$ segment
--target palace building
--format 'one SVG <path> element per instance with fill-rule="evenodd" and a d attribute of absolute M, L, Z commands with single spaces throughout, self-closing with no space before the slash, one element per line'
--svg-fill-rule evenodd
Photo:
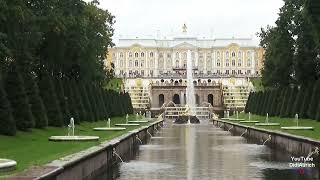
<path fill-rule="evenodd" d="M 170 85 L 183 86 L 186 80 L 187 56 L 187 51 L 191 50 L 191 55 L 193 74 L 193 78 L 198 85 L 208 85 L 214 83 L 214 86 L 221 84 L 221 92 L 217 93 L 223 97 L 217 99 L 222 103 L 215 103 L 224 108 L 230 108 L 234 107 L 243 109 L 249 92 L 252 85 L 248 79 L 252 77 L 259 77 L 263 66 L 264 58 L 264 51 L 252 38 L 228 38 L 202 39 L 188 35 L 186 26 L 184 24 L 182 34 L 176 37 L 163 39 L 132 38 L 120 39 L 116 46 L 109 50 L 105 66 L 109 67 L 113 62 L 115 75 L 125 79 L 125 86 L 127 90 L 137 92 L 135 79 L 140 78 L 139 89 L 143 89 L 143 94 L 148 94 L 150 101 L 146 101 L 146 97 L 143 98 L 143 106 L 135 106 L 145 108 L 149 106 L 154 107 L 157 103 L 151 102 L 154 98 L 152 94 L 152 89 L 157 86 L 157 94 L 159 90 L 159 85 Z M 182 88 L 176 88 L 180 90 L 176 94 L 183 97 L 184 92 L 180 92 Z M 199 104 L 208 100 L 204 97 Z M 222 99 L 226 94 L 227 100 Z M 232 97 L 235 97 L 235 101 L 233 101 Z M 211 94 L 215 97 L 217 95 Z M 166 99 L 173 99 L 171 97 Z"/>

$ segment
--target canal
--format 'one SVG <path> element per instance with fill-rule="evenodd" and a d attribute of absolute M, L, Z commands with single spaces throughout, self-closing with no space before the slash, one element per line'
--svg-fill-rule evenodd
<path fill-rule="evenodd" d="M 244 138 L 239 136 L 233 136 L 228 132 L 215 127 L 209 121 L 202 121 L 201 124 L 179 125 L 168 123 L 145 145 L 140 145 L 134 156 L 126 160 L 127 162 L 121 163 L 108 172 L 106 179 L 128 180 L 137 179 L 150 179 L 154 180 L 179 179 L 193 180 L 198 179 L 204 180 L 208 179 L 239 180 L 257 179 L 290 180 L 302 179 L 306 180 L 313 179 L 318 179 L 316 171 L 319 171 L 314 168 L 290 168 L 289 163 L 291 163 L 291 155 L 285 152 L 275 150 L 263 145 L 256 144 L 248 141 Z"/>

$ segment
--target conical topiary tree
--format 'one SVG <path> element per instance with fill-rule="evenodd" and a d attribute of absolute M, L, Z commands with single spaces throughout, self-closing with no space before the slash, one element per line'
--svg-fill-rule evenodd
<path fill-rule="evenodd" d="M 89 98 L 86 87 L 85 88 L 85 84 L 80 84 L 80 90 L 83 100 L 84 106 L 86 110 L 87 115 L 87 119 L 85 120 L 89 121 L 93 121 L 95 120 L 95 116 L 94 116 L 91 104 Z"/>
<path fill-rule="evenodd" d="M 63 80 L 61 78 L 57 77 L 55 80 L 55 84 L 57 96 L 59 101 L 62 115 L 63 119 L 64 125 L 68 125 L 70 121 L 71 115 L 68 100 L 67 95 L 66 97 L 65 92 L 64 88 L 65 88 L 63 84 Z"/>
<path fill-rule="evenodd" d="M 293 105 L 295 101 L 295 99 L 297 95 L 297 88 L 290 88 L 290 93 L 289 97 L 287 101 L 286 110 L 284 116 L 287 117 L 291 117 L 291 112 L 293 108 Z"/>
<path fill-rule="evenodd" d="M 316 119 L 317 109 L 318 108 L 317 105 L 319 104 L 320 100 L 319 101 L 320 97 L 320 79 L 318 80 L 317 80 L 315 85 L 314 86 L 312 94 L 310 101 L 310 104 L 309 104 L 307 113 L 308 117 L 312 119 Z"/>
<path fill-rule="evenodd" d="M 12 113 L 12 111 L 10 103 L 7 98 L 7 95 L 3 87 L 3 83 L 0 77 L 0 134 L 13 136 L 14 135 L 16 134 L 16 123 Z"/>
<path fill-rule="evenodd" d="M 300 87 L 302 88 L 298 89 L 298 91 L 297 95 L 295 99 L 295 103 L 294 101 L 293 106 L 291 113 L 291 117 L 293 117 L 296 115 L 294 114 L 299 114 L 300 112 L 301 107 L 303 103 L 303 100 L 305 91 L 305 87 Z"/>
<path fill-rule="evenodd" d="M 76 97 L 74 93 L 73 88 L 77 88 L 71 85 L 73 84 L 68 80 L 66 80 L 63 82 L 64 86 L 64 90 L 66 98 L 67 98 L 70 112 L 70 117 L 73 117 L 76 124 L 79 124 L 80 122 L 80 118 L 79 113 L 77 108 L 77 104 Z"/>
<path fill-rule="evenodd" d="M 48 122 L 49 126 L 53 126 L 60 127 L 64 125 L 63 117 L 61 111 L 59 102 L 52 79 L 52 78 L 46 71 L 42 71 L 39 77 L 38 83 L 40 94 L 47 110 Z"/>
<path fill-rule="evenodd" d="M 35 122 L 35 127 L 38 128 L 44 128 L 48 126 L 48 122 L 47 111 L 41 97 L 39 92 L 39 88 L 35 80 L 35 77 L 32 77 L 32 75 L 28 73 L 24 73 L 25 77 L 24 78 L 26 93 L 28 97 L 32 112 Z"/>
<path fill-rule="evenodd" d="M 33 115 L 31 110 L 31 106 L 30 106 L 28 97 L 25 91 L 25 88 L 23 79 L 17 67 L 13 65 L 11 65 L 8 71 L 8 73 L 6 77 L 5 85 L 5 89 L 8 95 L 8 98 L 11 104 L 13 111 L 13 115 L 16 121 L 16 127 L 21 130 L 28 130 L 29 128 L 33 128 L 35 124 Z"/>
<path fill-rule="evenodd" d="M 309 83 L 306 88 L 303 99 L 301 106 L 301 108 L 299 112 L 300 112 L 299 114 L 301 118 L 308 118 L 308 117 L 307 113 L 308 109 L 312 94 L 313 88 L 313 84 L 311 83 Z"/>
<path fill-rule="evenodd" d="M 75 80 L 72 80 L 71 83 L 73 88 L 72 89 L 74 94 L 76 105 L 77 110 L 79 114 L 79 120 L 82 121 L 88 121 L 87 118 L 88 118 L 87 115 L 86 110 L 83 103 L 82 99 L 83 99 L 80 92 L 79 88 L 80 88 L 78 84 L 77 84 Z"/>

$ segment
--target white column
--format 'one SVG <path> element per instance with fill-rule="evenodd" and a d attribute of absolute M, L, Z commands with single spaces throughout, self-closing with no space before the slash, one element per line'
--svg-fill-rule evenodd
<path fill-rule="evenodd" d="M 167 53 L 163 53 L 163 58 L 164 64 L 163 71 L 166 71 L 167 69 L 166 64 L 167 58 L 166 60 L 167 56 Z"/>
<path fill-rule="evenodd" d="M 198 57 L 199 59 L 198 55 L 198 51 L 195 51 L 194 55 L 195 53 L 195 67 L 198 67 Z"/>

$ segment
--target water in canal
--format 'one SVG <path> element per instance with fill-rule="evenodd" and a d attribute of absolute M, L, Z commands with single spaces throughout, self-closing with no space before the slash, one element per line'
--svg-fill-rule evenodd
<path fill-rule="evenodd" d="M 237 136 L 233 136 L 228 132 L 222 130 L 214 126 L 207 121 L 202 121 L 200 125 L 174 125 L 170 123 L 152 138 L 148 144 L 140 146 L 135 157 L 129 161 L 121 164 L 114 170 L 116 175 L 113 175 L 112 179 L 123 180 L 131 180 L 135 179 L 140 180 L 165 180 L 169 179 L 204 180 L 208 179 L 227 180 L 269 179 L 276 180 L 318 179 L 316 176 L 318 170 L 314 168 L 310 168 L 298 169 L 289 167 L 291 155 L 287 153 L 273 150 L 266 146 L 249 143 L 244 138 Z"/>

